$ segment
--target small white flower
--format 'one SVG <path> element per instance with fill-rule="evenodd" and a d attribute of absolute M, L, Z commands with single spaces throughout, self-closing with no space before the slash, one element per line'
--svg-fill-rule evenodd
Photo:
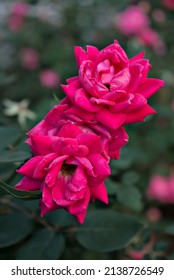
<path fill-rule="evenodd" d="M 8 99 L 4 99 L 3 101 L 3 105 L 7 108 L 4 109 L 4 114 L 7 116 L 16 116 L 21 127 L 25 127 L 26 125 L 26 119 L 34 120 L 36 118 L 36 114 L 32 111 L 28 109 L 29 103 L 30 103 L 28 99 L 25 99 L 19 102 L 13 101 Z"/>

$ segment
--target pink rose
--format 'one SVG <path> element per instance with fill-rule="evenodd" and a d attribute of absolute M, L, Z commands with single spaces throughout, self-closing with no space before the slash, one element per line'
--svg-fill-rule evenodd
<path fill-rule="evenodd" d="M 174 176 L 168 177 L 169 178 L 158 175 L 156 175 L 152 177 L 149 183 L 148 189 L 147 190 L 147 194 L 149 198 L 156 199 L 163 203 L 169 203 L 174 204 Z"/>
<path fill-rule="evenodd" d="M 40 72 L 39 78 L 41 83 L 44 87 L 51 88 L 51 89 L 55 87 L 59 84 L 60 78 L 58 74 L 58 73 L 53 70 L 49 69 L 45 70 L 44 70 Z"/>
<path fill-rule="evenodd" d="M 42 216 L 48 212 L 58 209 L 64 208 L 73 215 L 74 215 L 81 224 L 84 220 L 88 205 L 90 200 L 98 199 L 108 204 L 108 199 L 106 189 L 104 183 L 105 178 L 110 175 L 110 169 L 106 160 L 103 156 L 103 148 L 99 137 L 91 133 L 83 133 L 79 127 L 69 122 L 60 129 L 57 136 L 43 136 L 35 134 L 30 137 L 30 146 L 34 154 L 35 155 L 18 170 L 19 173 L 25 176 L 15 187 L 20 190 L 30 191 L 35 190 L 41 190 L 42 194 L 41 205 L 41 214 Z"/>
<path fill-rule="evenodd" d="M 174 0 L 163 0 L 163 4 L 168 8 L 170 9 L 174 9 Z"/>
<path fill-rule="evenodd" d="M 131 6 L 125 10 L 117 15 L 115 23 L 117 28 L 124 34 L 129 36 L 132 35 L 136 35 L 149 25 L 149 19 L 147 15 L 143 10 L 143 9 L 137 6 Z"/>
<path fill-rule="evenodd" d="M 146 213 L 146 215 L 149 221 L 154 222 L 161 220 L 162 216 L 162 214 L 160 210 L 161 209 L 159 209 L 155 207 L 152 207 L 148 209 Z"/>
<path fill-rule="evenodd" d="M 164 54 L 166 50 L 165 42 L 161 39 L 160 35 L 154 30 L 151 28 L 147 28 L 143 30 L 142 33 L 139 34 L 137 38 L 138 38 L 140 42 L 147 46 L 148 46 L 152 47 L 157 54 Z"/>
<path fill-rule="evenodd" d="M 156 112 L 156 111 L 147 104 L 147 99 L 157 91 L 164 84 L 163 81 L 155 78 L 147 78 L 148 73 L 151 66 L 148 60 L 144 58 L 144 53 L 141 53 L 134 57 L 129 59 L 117 41 L 100 51 L 95 47 L 91 46 L 87 46 L 87 51 L 85 51 L 80 47 L 75 47 L 75 52 L 78 68 L 79 66 L 79 76 L 67 80 L 68 85 L 62 85 L 62 87 L 68 97 L 75 106 L 82 109 L 87 112 L 95 114 L 95 120 L 106 128 L 115 130 L 125 124 L 141 121 L 144 121 L 145 117 Z"/>
<path fill-rule="evenodd" d="M 128 135 L 125 130 L 122 126 L 115 130 L 107 128 L 97 122 L 94 117 L 94 113 L 90 112 L 89 113 L 72 105 L 68 98 L 64 98 L 60 103 L 50 110 L 43 120 L 39 123 L 27 133 L 28 136 L 27 143 L 30 143 L 30 137 L 35 134 L 53 136 L 57 136 L 59 131 L 63 125 L 70 121 L 75 124 L 85 133 L 94 133 L 101 137 L 101 141 L 105 152 L 107 157 L 114 159 L 118 159 L 120 156 L 120 148 L 125 145 L 128 141 Z"/>
<path fill-rule="evenodd" d="M 20 55 L 22 63 L 22 66 L 27 69 L 29 70 L 33 70 L 37 68 L 38 66 L 39 60 L 39 56 L 38 52 L 34 49 L 30 48 L 23 48 L 21 51 Z"/>
<path fill-rule="evenodd" d="M 135 260 L 143 260 L 145 255 L 144 251 L 142 250 L 140 251 L 136 250 L 130 250 L 128 253 L 129 257 L 130 257 Z"/>
<path fill-rule="evenodd" d="M 24 2 L 20 1 L 22 2 L 17 2 L 12 5 L 11 10 L 11 14 L 13 14 L 17 15 L 21 17 L 23 17 L 27 16 L 29 8 L 28 4 Z"/>
<path fill-rule="evenodd" d="M 24 24 L 24 20 L 28 13 L 28 9 L 29 7 L 27 3 L 21 2 L 16 2 L 16 3 L 12 5 L 8 20 L 8 25 L 9 29 L 13 32 L 16 32 L 21 30 Z"/>
<path fill-rule="evenodd" d="M 21 30 L 24 24 L 24 22 L 23 18 L 16 16 L 11 16 L 8 20 L 8 28 L 13 32 L 17 32 Z"/>

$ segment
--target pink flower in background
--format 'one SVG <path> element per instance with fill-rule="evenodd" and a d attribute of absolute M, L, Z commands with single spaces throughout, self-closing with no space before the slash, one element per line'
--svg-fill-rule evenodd
<path fill-rule="evenodd" d="M 140 42 L 147 46 L 149 46 L 153 48 L 156 53 L 160 54 L 164 54 L 166 50 L 165 42 L 161 39 L 160 35 L 156 31 L 151 28 L 146 28 L 148 29 L 144 29 L 142 33 L 139 34 L 137 38 L 138 38 Z"/>
<path fill-rule="evenodd" d="M 141 7 L 135 6 L 131 6 L 125 10 L 117 15 L 116 17 L 115 24 L 118 29 L 124 34 L 129 36 L 132 35 L 136 35 L 140 33 L 141 31 L 149 26 L 149 19 L 147 15 Z"/>
<path fill-rule="evenodd" d="M 156 20 L 157 22 L 164 23 L 166 19 L 166 15 L 164 11 L 160 9 L 155 9 L 152 14 L 152 15 L 155 21 Z"/>
<path fill-rule="evenodd" d="M 163 4 L 168 8 L 170 9 L 174 9 L 174 0 L 163 0 Z"/>
<path fill-rule="evenodd" d="M 16 16 L 11 16 L 8 20 L 8 25 L 9 29 L 13 32 L 16 32 L 21 30 L 24 24 L 24 22 L 23 18 Z"/>
<path fill-rule="evenodd" d="M 129 257 L 130 257 L 135 260 L 142 260 L 144 258 L 145 254 L 145 253 L 143 250 L 139 251 L 141 250 L 130 250 L 128 253 Z"/>
<path fill-rule="evenodd" d="M 89 202 L 91 200 L 99 199 L 105 203 L 108 203 L 108 198 L 104 182 L 105 178 L 110 175 L 110 169 L 106 160 L 103 156 L 103 148 L 100 139 L 100 137 L 90 133 L 84 133 L 75 125 L 67 122 L 60 130 L 57 136 L 43 136 L 36 134 L 31 137 L 30 146 L 34 154 L 32 158 L 17 171 L 25 177 L 15 186 L 16 189 L 28 191 L 41 190 L 42 194 L 41 205 L 41 214 L 42 216 L 48 212 L 62 208 L 64 208 L 69 212 L 76 217 L 81 224 L 84 220 Z"/>
<path fill-rule="evenodd" d="M 148 209 L 146 213 L 146 215 L 149 221 L 154 222 L 161 220 L 162 216 L 160 209 L 159 209 L 155 207 L 152 207 Z"/>
<path fill-rule="evenodd" d="M 156 112 L 156 111 L 147 104 L 147 99 L 157 91 L 164 83 L 163 81 L 155 78 L 147 78 L 148 73 L 151 66 L 148 60 L 144 58 L 144 53 L 141 53 L 134 57 L 129 59 L 117 41 L 100 51 L 95 47 L 91 46 L 87 46 L 87 51 L 85 51 L 80 47 L 75 47 L 75 52 L 77 63 L 79 70 L 79 76 L 67 80 L 68 85 L 63 85 L 62 87 L 66 94 L 74 105 L 90 113 L 94 113 L 96 121 L 109 129 L 115 130 L 122 126 L 122 125 L 134 122 L 144 121 L 145 117 Z"/>
<path fill-rule="evenodd" d="M 8 21 L 8 26 L 11 31 L 16 32 L 21 30 L 24 24 L 25 17 L 27 16 L 29 7 L 27 3 L 23 2 L 16 2 L 16 3 L 12 5 L 9 16 Z"/>
<path fill-rule="evenodd" d="M 168 177 L 169 178 L 158 175 L 156 175 L 152 177 L 149 183 L 148 190 L 147 188 L 147 193 L 148 197 L 152 199 L 156 199 L 163 203 L 170 203 L 174 204 L 174 176 Z"/>
<path fill-rule="evenodd" d="M 24 2 L 20 1 L 22 2 L 17 2 L 12 5 L 11 10 L 11 14 L 13 14 L 17 15 L 21 17 L 23 17 L 27 16 L 29 8 L 28 4 L 25 2 Z"/>
<path fill-rule="evenodd" d="M 21 63 L 22 61 L 22 66 L 28 70 L 33 70 L 37 68 L 39 63 L 39 54 L 36 49 L 30 48 L 23 48 L 20 53 Z"/>
<path fill-rule="evenodd" d="M 49 69 L 45 69 L 47 70 L 42 70 L 40 73 L 39 78 L 41 83 L 44 87 L 51 88 L 51 89 L 56 87 L 57 86 L 58 86 L 60 79 L 60 78 L 57 72 L 53 70 Z"/>

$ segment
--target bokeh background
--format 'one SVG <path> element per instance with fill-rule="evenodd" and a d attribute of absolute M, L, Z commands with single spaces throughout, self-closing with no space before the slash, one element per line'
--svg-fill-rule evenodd
<path fill-rule="evenodd" d="M 90 239 L 91 233 L 79 237 L 77 224 L 71 216 L 62 210 L 40 218 L 38 201 L 25 201 L 6 195 L 1 188 L 0 201 L 0 259 L 144 259 L 174 259 L 174 94 L 174 0 L 144 0 L 140 1 L 128 0 L 36 0 L 19 1 L 1 0 L 0 5 L 0 173 L 1 187 L 6 183 L 13 187 L 19 178 L 15 171 L 31 154 L 28 148 L 24 143 L 26 132 L 43 118 L 48 111 L 65 96 L 59 84 L 66 83 L 66 79 L 78 74 L 73 51 L 75 45 L 85 46 L 91 44 L 101 49 L 117 39 L 130 58 L 140 52 L 145 50 L 145 57 L 149 59 L 152 66 L 150 76 L 165 80 L 165 86 L 148 101 L 157 111 L 156 116 L 148 117 L 144 123 L 130 125 L 126 128 L 129 135 L 129 143 L 122 148 L 121 157 L 118 161 L 111 161 L 112 176 L 106 181 L 109 198 L 109 206 L 104 206 L 97 201 L 90 206 L 90 210 L 103 209 L 115 210 L 140 220 L 144 224 L 144 228 L 122 248 L 116 248 L 93 250 L 86 240 Z"/>

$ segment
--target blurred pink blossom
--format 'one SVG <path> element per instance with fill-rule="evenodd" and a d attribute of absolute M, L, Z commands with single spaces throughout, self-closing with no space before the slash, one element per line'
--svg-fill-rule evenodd
<path fill-rule="evenodd" d="M 158 208 L 154 207 L 151 207 L 151 209 L 150 207 L 146 213 L 146 215 L 149 221 L 154 222 L 161 220 L 162 216 L 161 212 Z"/>
<path fill-rule="evenodd" d="M 165 22 L 166 18 L 166 15 L 163 10 L 159 9 L 155 9 L 152 14 L 152 15 L 155 21 L 156 19 L 156 21 L 161 23 Z"/>
<path fill-rule="evenodd" d="M 24 20 L 28 13 L 28 9 L 29 7 L 27 3 L 23 2 L 16 2 L 16 3 L 12 5 L 9 16 L 8 21 L 7 23 L 10 30 L 14 32 L 21 30 L 24 24 Z"/>
<path fill-rule="evenodd" d="M 145 12 L 140 7 L 136 6 L 132 6 L 120 13 L 116 16 L 116 20 L 115 22 L 116 26 L 123 34 L 128 35 L 136 35 L 149 26 L 149 19 Z"/>
<path fill-rule="evenodd" d="M 170 177 L 165 177 L 158 175 L 156 175 L 152 177 L 149 183 L 148 189 L 147 190 L 147 194 L 149 198 L 158 200 L 163 203 L 169 203 L 174 204 L 174 175 Z"/>
<path fill-rule="evenodd" d="M 141 251 L 136 250 L 132 250 L 128 253 L 129 257 L 130 257 L 135 260 L 142 260 L 144 258 L 145 254 L 143 250 Z"/>
<path fill-rule="evenodd" d="M 40 72 L 40 76 L 39 76 L 41 84 L 45 87 L 49 88 L 53 88 L 57 86 L 60 80 L 60 78 L 58 74 L 58 73 L 53 70 L 49 69 L 45 69 L 47 70 L 44 70 Z"/>
<path fill-rule="evenodd" d="M 174 0 L 163 0 L 163 4 L 168 8 L 170 9 L 174 9 Z"/>
<path fill-rule="evenodd" d="M 140 42 L 149 47 L 152 47 L 157 54 L 164 54 L 166 50 L 166 47 L 165 43 L 160 36 L 156 31 L 149 27 L 149 28 L 144 29 L 141 33 L 139 33 L 137 38 L 138 38 Z"/>
<path fill-rule="evenodd" d="M 37 68 L 39 61 L 39 55 L 37 51 L 38 50 L 36 50 L 32 48 L 23 48 L 20 53 L 20 56 L 22 64 L 23 67 L 29 70 L 33 70 Z"/>
<path fill-rule="evenodd" d="M 27 16 L 28 12 L 28 8 L 29 8 L 28 4 L 24 2 L 16 2 L 16 3 L 12 5 L 11 10 L 11 14 L 13 14 L 23 17 Z"/>
<path fill-rule="evenodd" d="M 22 29 L 24 22 L 23 18 L 17 16 L 13 16 L 12 14 L 8 20 L 8 25 L 9 29 L 13 32 L 16 32 Z"/>

